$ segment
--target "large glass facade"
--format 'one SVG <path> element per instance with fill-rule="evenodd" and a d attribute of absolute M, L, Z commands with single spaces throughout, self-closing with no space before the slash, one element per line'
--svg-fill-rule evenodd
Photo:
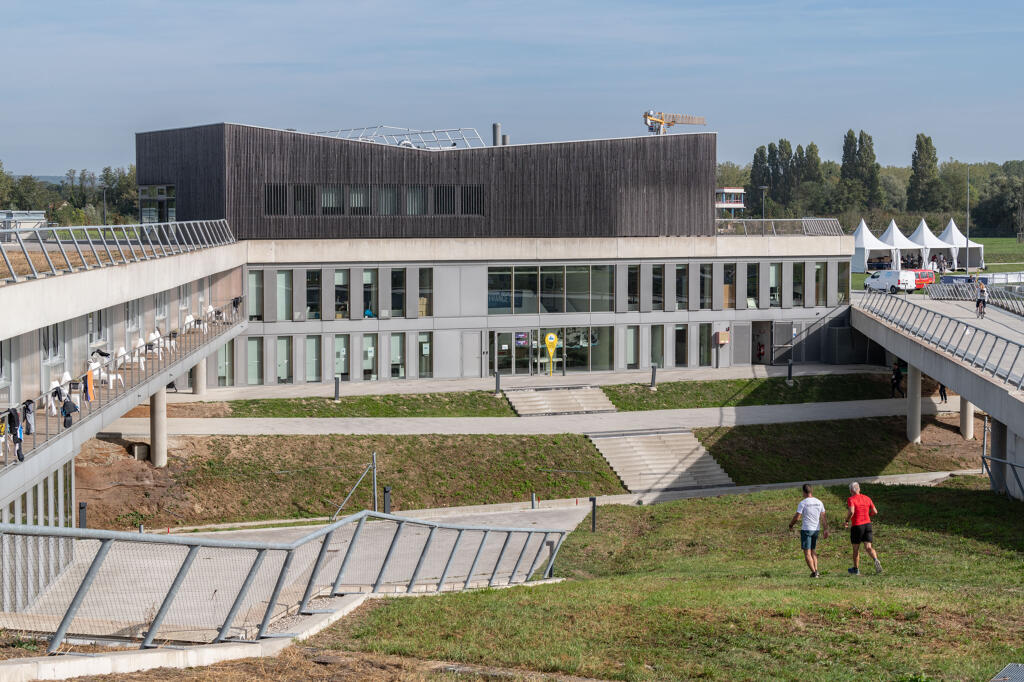
<path fill-rule="evenodd" d="M 592 371 L 610 371 L 614 369 L 614 328 L 610 326 L 592 327 L 590 335 L 590 347 L 591 367 Z"/>
<path fill-rule="evenodd" d="M 736 305 L 737 282 L 736 281 L 737 267 L 735 263 L 726 263 L 723 267 L 723 309 L 734 309 Z"/>
<path fill-rule="evenodd" d="M 321 337 L 318 335 L 308 335 L 305 340 L 305 378 L 306 382 L 319 382 L 322 380 L 321 361 Z"/>
<path fill-rule="evenodd" d="M 747 308 L 751 309 L 755 309 L 759 307 L 759 267 L 758 263 L 746 263 L 746 298 Z"/>
<path fill-rule="evenodd" d="M 687 367 L 689 362 L 688 349 L 688 324 L 677 324 L 675 327 L 675 354 L 674 363 L 676 367 Z"/>
<path fill-rule="evenodd" d="M 699 326 L 699 351 L 698 356 L 699 362 L 699 366 L 708 367 L 712 365 L 712 323 L 701 323 Z"/>
<path fill-rule="evenodd" d="M 850 262 L 839 262 L 838 268 L 837 303 L 841 305 L 849 302 L 850 298 Z"/>
<path fill-rule="evenodd" d="M 293 381 L 292 358 L 292 336 L 278 336 L 276 342 L 277 384 L 289 384 Z"/>
<path fill-rule="evenodd" d="M 259 321 L 263 320 L 263 272 L 259 270 L 250 270 L 247 274 L 247 295 L 248 319 L 251 321 Z"/>
<path fill-rule="evenodd" d="M 677 264 L 675 267 L 675 284 L 676 310 L 688 310 L 688 305 L 689 282 L 688 280 L 688 268 L 686 264 Z"/>
<path fill-rule="evenodd" d="M 586 327 L 572 327 L 565 329 L 565 354 L 566 370 L 570 372 L 575 371 L 588 371 L 590 367 L 590 354 L 591 344 L 590 329 Z"/>
<path fill-rule="evenodd" d="M 565 293 L 564 282 L 565 272 L 564 268 L 559 266 L 555 267 L 546 266 L 540 268 L 541 297 L 540 302 L 540 312 L 549 313 L 560 313 L 565 312 Z"/>
<path fill-rule="evenodd" d="M 488 269 L 488 314 L 512 314 L 512 267 L 493 267 Z"/>
<path fill-rule="evenodd" d="M 334 371 L 335 375 L 340 375 L 342 381 L 350 381 L 350 353 L 349 340 L 350 338 L 348 334 L 337 334 L 334 338 Z"/>
<path fill-rule="evenodd" d="M 217 385 L 221 387 L 234 386 L 234 340 L 228 342 L 219 348 L 217 354 Z"/>
<path fill-rule="evenodd" d="M 596 265 L 591 267 L 591 312 L 610 312 L 614 310 L 615 287 L 614 266 L 610 265 Z"/>
<path fill-rule="evenodd" d="M 713 300 L 712 289 L 713 276 L 712 271 L 712 264 L 699 264 L 699 285 L 700 309 L 705 310 L 711 309 Z"/>
<path fill-rule="evenodd" d="M 827 305 L 827 262 L 816 262 L 814 266 L 815 270 L 815 305 L 820 307 Z"/>
<path fill-rule="evenodd" d="M 637 369 L 639 366 L 639 327 L 635 325 L 628 325 L 625 329 L 625 363 L 627 369 Z"/>
<path fill-rule="evenodd" d="M 538 313 L 538 271 L 536 267 L 526 267 L 522 268 L 516 267 L 514 271 L 515 292 L 513 302 L 513 313 Z"/>
<path fill-rule="evenodd" d="M 433 355 L 432 332 L 420 332 L 417 337 L 418 378 L 429 378 L 433 377 Z"/>
<path fill-rule="evenodd" d="M 322 274 L 320 270 L 306 270 L 306 319 L 311 320 L 317 320 L 321 319 L 322 282 Z"/>
<path fill-rule="evenodd" d="M 804 302 L 805 284 L 804 285 L 805 265 L 803 262 L 792 263 L 792 270 L 793 274 L 792 279 L 792 288 L 793 306 L 803 306 Z"/>
<path fill-rule="evenodd" d="M 402 317 L 405 315 L 406 293 L 405 287 L 406 283 L 406 272 L 404 268 L 392 268 L 390 272 L 391 288 L 391 300 L 390 313 L 391 317 Z"/>
<path fill-rule="evenodd" d="M 377 346 L 378 334 L 363 334 L 362 341 L 362 371 L 364 380 L 376 380 L 378 376 L 377 373 Z"/>
<path fill-rule="evenodd" d="M 651 325 L 651 346 L 650 361 L 652 366 L 661 368 L 664 367 L 664 325 Z"/>
<path fill-rule="evenodd" d="M 590 268 L 586 266 L 565 266 L 565 312 L 590 312 Z"/>
<path fill-rule="evenodd" d="M 278 270 L 276 273 L 276 309 L 278 321 L 292 321 L 292 270 Z"/>
<path fill-rule="evenodd" d="M 770 307 L 775 308 L 781 307 L 782 295 L 782 263 L 769 263 L 769 301 Z"/>
<path fill-rule="evenodd" d="M 405 351 L 405 333 L 400 333 L 392 332 L 390 335 L 390 353 L 389 357 L 391 378 L 406 378 Z"/>
<path fill-rule="evenodd" d="M 640 284 L 640 269 L 639 265 L 627 265 L 627 294 L 626 307 L 627 311 L 639 311 Z"/>
<path fill-rule="evenodd" d="M 419 285 L 418 294 L 418 317 L 431 317 L 433 314 L 433 268 L 420 268 L 418 272 Z"/>
<path fill-rule="evenodd" d="M 334 271 L 334 319 L 347 319 L 350 315 L 350 287 L 349 283 L 350 273 L 347 269 L 343 270 L 339 269 Z"/>
<path fill-rule="evenodd" d="M 378 269 L 363 269 L 363 318 L 376 318 L 379 316 L 378 303 Z"/>
<path fill-rule="evenodd" d="M 246 352 L 247 360 L 247 385 L 260 385 L 264 383 L 263 374 L 263 339 L 260 337 L 249 337 L 247 340 Z"/>
<path fill-rule="evenodd" d="M 665 265 L 654 265 L 652 268 L 652 310 L 664 310 Z"/>

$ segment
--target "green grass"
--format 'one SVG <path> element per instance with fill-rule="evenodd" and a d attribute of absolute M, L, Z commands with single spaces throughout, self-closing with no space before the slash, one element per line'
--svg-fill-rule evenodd
<path fill-rule="evenodd" d="M 602 386 L 604 392 L 618 409 L 624 411 L 765 405 L 888 398 L 890 391 L 887 377 L 879 372 L 796 377 L 793 386 L 788 386 L 783 378 L 689 381 L 659 383 L 656 392 L 650 392 L 648 384 L 627 384 Z"/>
<path fill-rule="evenodd" d="M 569 582 L 527 589 L 481 591 L 415 599 L 386 600 L 370 606 L 307 642 L 314 649 L 351 649 L 431 659 L 518 667 L 522 669 L 621 680 L 721 679 L 862 680 L 989 679 L 1008 662 L 1024 660 L 1024 522 L 1020 503 L 970 488 L 870 487 L 866 491 L 879 507 L 874 539 L 887 572 L 848 577 L 849 546 L 842 530 L 819 544 L 821 579 L 809 580 L 795 531 L 785 531 L 800 495 L 794 490 L 674 502 L 648 507 L 604 507 L 599 510 L 597 534 L 589 533 L 589 519 L 568 538 L 559 555 L 556 572 Z M 834 519 L 841 509 L 846 488 L 816 490 Z"/>
<path fill-rule="evenodd" d="M 984 273 L 1018 272 L 1024 271 L 1024 264 L 1020 263 L 987 263 Z"/>
<path fill-rule="evenodd" d="M 328 398 L 303 398 L 236 400 L 227 402 L 232 417 L 278 418 L 283 417 L 515 417 L 514 413 L 504 396 L 494 397 L 492 393 L 482 391 L 441 393 L 375 395 L 342 397 L 337 403 Z"/>
<path fill-rule="evenodd" d="M 976 241 L 984 246 L 985 258 L 986 263 L 1024 263 L 1024 243 L 1017 242 L 1016 238 L 982 238 L 972 237 L 972 241 Z"/>

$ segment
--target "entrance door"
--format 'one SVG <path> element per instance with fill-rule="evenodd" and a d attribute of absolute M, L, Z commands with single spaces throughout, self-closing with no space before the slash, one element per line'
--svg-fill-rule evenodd
<path fill-rule="evenodd" d="M 462 334 L 462 377 L 477 377 L 481 376 L 481 342 L 480 333 L 476 331 L 464 331 Z"/>
<path fill-rule="evenodd" d="M 527 375 L 531 373 L 531 357 L 534 344 L 533 340 L 537 333 L 534 329 L 533 331 L 517 331 L 513 333 L 514 343 L 514 374 L 521 375 Z"/>
<path fill-rule="evenodd" d="M 505 375 L 531 375 L 533 359 L 536 353 L 537 339 L 537 330 L 519 330 L 517 331 L 495 331 L 489 332 L 489 344 L 492 354 L 490 372 L 495 372 Z"/>

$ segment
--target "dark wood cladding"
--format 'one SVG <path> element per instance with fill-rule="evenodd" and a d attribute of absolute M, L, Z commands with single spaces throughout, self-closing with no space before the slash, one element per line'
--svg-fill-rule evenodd
<path fill-rule="evenodd" d="M 176 184 L 178 220 L 227 217 L 238 238 L 567 237 L 714 235 L 715 134 L 709 133 L 484 148 L 435 152 L 343 140 L 286 131 L 229 124 L 138 134 L 136 143 L 139 184 Z M 264 185 L 268 183 L 441 185 L 484 185 L 485 216 L 264 216 Z"/>

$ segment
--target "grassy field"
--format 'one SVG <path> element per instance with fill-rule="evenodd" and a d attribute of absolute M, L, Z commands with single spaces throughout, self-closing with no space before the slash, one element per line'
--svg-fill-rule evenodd
<path fill-rule="evenodd" d="M 1016 238 L 978 238 L 972 237 L 972 241 L 976 241 L 984 246 L 985 259 L 986 263 L 1024 263 L 1024 243 L 1017 242 Z"/>
<path fill-rule="evenodd" d="M 880 513 L 876 523 L 876 542 L 886 573 L 848 577 L 849 547 L 842 530 L 819 545 L 822 579 L 809 579 L 796 534 L 785 529 L 800 497 L 794 490 L 674 502 L 648 507 L 602 507 L 595 535 L 586 522 L 568 537 L 555 570 L 569 582 L 530 589 L 490 591 L 377 602 L 307 642 L 310 651 L 353 650 L 426 659 L 460 661 L 609 679 L 637 680 L 718 679 L 903 679 L 988 679 L 1010 661 L 1024 660 L 1024 570 L 1024 518 L 1017 503 L 960 482 L 950 487 L 868 487 Z M 829 511 L 838 516 L 846 490 L 833 488 L 816 491 Z"/>
<path fill-rule="evenodd" d="M 241 400 L 227 402 L 232 417 L 512 417 L 516 416 L 504 397 L 494 397 L 492 393 L 480 391 L 424 394 L 397 394 L 342 397 L 337 403 L 328 398 L 305 398 Z"/>
<path fill-rule="evenodd" d="M 958 415 L 923 418 L 922 444 L 907 443 L 905 418 L 897 417 L 693 429 L 696 436 L 737 485 L 769 483 L 980 468 L 981 441 L 964 441 L 958 432 Z M 977 419 L 976 428 L 980 434 L 983 423 Z"/>
<path fill-rule="evenodd" d="M 711 381 L 688 381 L 659 383 L 657 392 L 651 392 L 648 384 L 626 384 L 602 386 L 604 392 L 618 409 L 624 411 L 765 405 L 888 398 L 890 391 L 888 376 L 883 373 L 859 373 L 796 377 L 793 386 L 788 386 L 783 378 L 721 380 Z M 924 388 L 930 391 L 930 385 Z"/>

